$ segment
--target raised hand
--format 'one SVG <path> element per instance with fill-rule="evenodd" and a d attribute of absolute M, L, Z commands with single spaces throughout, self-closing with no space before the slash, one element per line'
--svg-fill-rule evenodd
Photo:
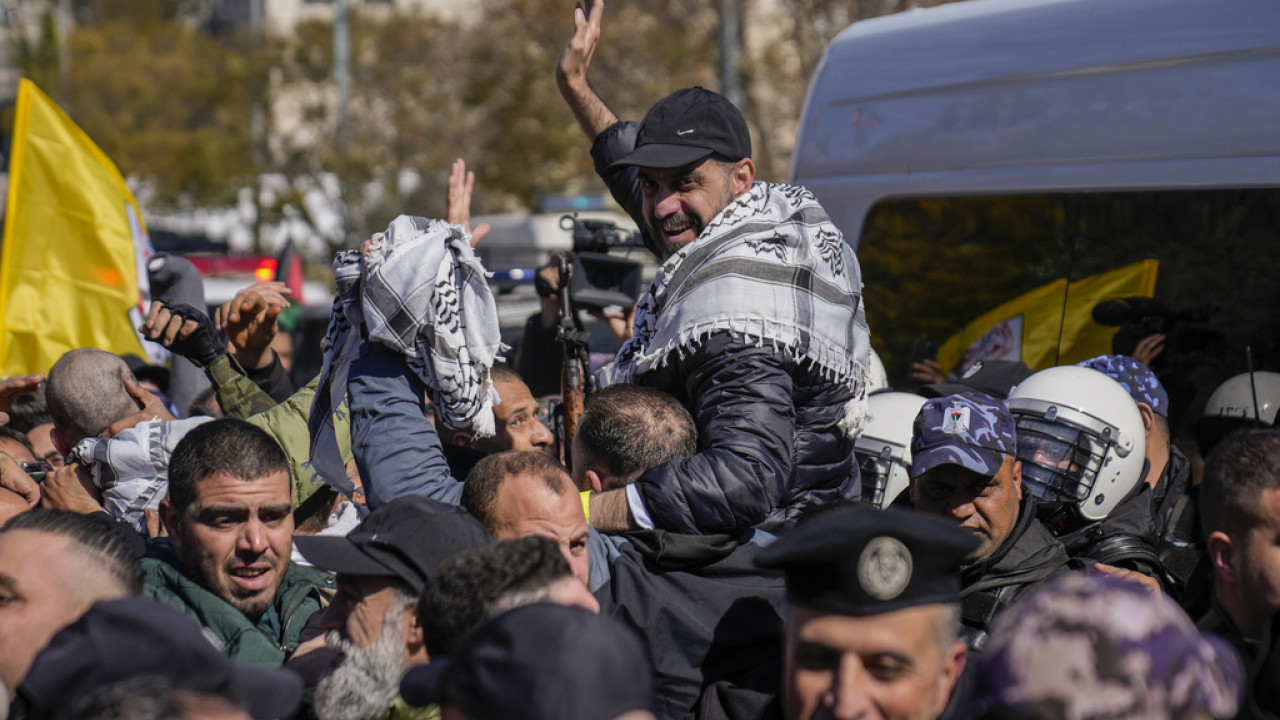
<path fill-rule="evenodd" d="M 459 157 L 453 162 L 448 187 L 446 219 L 449 223 L 462 226 L 471 236 L 470 242 L 473 248 L 490 230 L 490 226 L 485 222 L 472 229 L 469 224 L 471 200 L 475 182 L 474 172 L 467 171 L 465 161 Z"/>
<path fill-rule="evenodd" d="M 587 75 L 593 55 L 600 41 L 605 0 L 582 0 L 575 5 L 574 20 L 575 31 L 570 41 L 563 51 L 556 68 L 556 79 L 559 90 L 588 138 L 593 140 L 603 131 L 617 122 L 618 118 L 588 84 Z"/>
<path fill-rule="evenodd" d="M 159 343 L 173 353 L 187 358 L 201 367 L 207 367 L 224 353 L 214 332 L 210 321 L 203 311 L 188 305 L 179 304 L 169 305 L 160 299 L 152 302 L 147 319 L 138 329 L 145 338 Z"/>
<path fill-rule="evenodd" d="M 276 319 L 291 303 L 289 296 L 291 292 L 282 282 L 267 282 L 253 285 L 238 292 L 234 298 L 224 303 L 215 313 L 215 326 L 226 333 L 228 351 L 233 353 L 238 361 L 247 369 L 260 368 L 270 364 L 273 358 L 270 345 L 278 331 Z"/>

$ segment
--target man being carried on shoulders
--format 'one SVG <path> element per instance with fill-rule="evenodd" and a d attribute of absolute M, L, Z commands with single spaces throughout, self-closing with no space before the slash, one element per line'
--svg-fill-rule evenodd
<path fill-rule="evenodd" d="M 575 34 L 556 70 L 560 90 L 592 143 L 595 166 L 615 197 L 643 230 L 647 246 L 666 261 L 637 307 L 634 337 L 624 345 L 605 381 L 646 385 L 672 393 L 690 410 L 698 426 L 699 453 L 647 470 L 632 486 L 592 497 L 591 522 L 602 531 L 654 526 L 676 532 L 725 532 L 754 527 L 775 530 L 790 524 L 804 507 L 860 494 L 849 431 L 858 429 L 863 414 L 869 346 L 857 259 L 813 196 L 802 188 L 756 181 L 749 130 L 741 113 L 725 97 L 701 88 L 681 89 L 652 106 L 641 125 L 620 122 L 585 81 L 600 33 L 604 2 L 596 0 L 575 11 Z"/>

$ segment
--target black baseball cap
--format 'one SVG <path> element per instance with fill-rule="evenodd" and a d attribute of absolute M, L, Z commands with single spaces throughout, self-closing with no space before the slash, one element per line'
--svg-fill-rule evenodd
<path fill-rule="evenodd" d="M 823 611 L 856 616 L 872 616 L 915 606 L 959 602 L 961 585 L 959 571 L 966 557 L 978 548 L 979 540 L 952 521 L 914 511 L 892 508 L 881 510 L 868 506 L 854 506 L 817 514 L 797 524 L 794 529 L 763 550 L 756 558 L 757 566 L 784 570 L 790 602 Z"/>
<path fill-rule="evenodd" d="M 492 537 L 475 518 L 459 508 L 419 496 L 401 496 L 374 510 L 346 536 L 295 535 L 294 543 L 305 558 L 319 568 L 341 574 L 393 577 L 403 582 L 416 594 L 421 593 L 442 562 L 458 552 L 490 542 Z"/>
<path fill-rule="evenodd" d="M 516 720 L 611 720 L 629 711 L 654 709 L 652 669 L 639 637 L 623 624 L 581 608 L 550 604 L 534 604 L 507 612 L 478 629 L 456 654 L 410 670 L 401 683 L 401 698 L 414 707 L 448 703 L 460 707 L 470 718 Z"/>
<path fill-rule="evenodd" d="M 302 701 L 303 682 L 293 671 L 237 664 L 215 648 L 196 622 L 174 609 L 148 597 L 131 597 L 95 603 L 80 619 L 57 633 L 36 658 L 18 692 L 31 706 L 30 718 L 69 718 L 77 701 L 101 688 L 130 679 L 147 676 L 158 678 L 175 688 L 224 696 L 260 720 L 290 717 Z"/>
<path fill-rule="evenodd" d="M 1015 387 L 1034 372 L 1022 361 L 990 360 L 976 362 L 957 380 L 921 386 L 917 392 L 923 397 L 934 398 L 970 392 L 981 392 L 1001 400 L 1005 400 Z"/>
<path fill-rule="evenodd" d="M 635 148 L 630 154 L 610 165 L 610 169 L 627 166 L 662 168 L 679 168 L 712 155 L 734 162 L 752 156 L 750 134 L 745 120 L 738 108 L 722 95 L 700 87 L 679 90 L 656 103 L 646 114 L 639 128 Z"/>

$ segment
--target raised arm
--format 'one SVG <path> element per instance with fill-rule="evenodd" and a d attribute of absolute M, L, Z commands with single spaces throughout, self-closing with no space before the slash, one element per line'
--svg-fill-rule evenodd
<path fill-rule="evenodd" d="M 404 357 L 373 342 L 365 342 L 352 366 L 347 387 L 350 406 L 351 445 L 369 505 L 373 509 L 395 498 L 407 495 L 420 495 L 456 506 L 461 500 L 462 483 L 451 475 L 437 432 L 427 418 L 424 400 L 425 386 L 407 366 Z"/>
<path fill-rule="evenodd" d="M 604 5 L 604 0 L 583 0 L 576 4 L 574 15 L 575 32 L 572 38 L 563 51 L 556 69 L 556 81 L 561 93 L 588 139 L 594 142 L 601 133 L 620 120 L 609 108 L 587 82 L 587 75 L 592 57 L 600 38 Z"/>

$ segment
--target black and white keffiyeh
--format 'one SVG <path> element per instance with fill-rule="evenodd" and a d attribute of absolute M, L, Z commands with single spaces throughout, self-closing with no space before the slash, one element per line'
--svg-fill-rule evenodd
<path fill-rule="evenodd" d="M 103 509 L 116 520 L 129 523 L 138 532 L 146 534 L 144 510 L 158 510 L 160 502 L 167 497 L 170 458 L 178 443 L 194 428 L 213 419 L 203 416 L 165 422 L 157 420 L 145 421 L 123 431 L 113 438 L 90 437 L 83 440 L 72 449 L 68 460 L 80 463 L 90 468 L 95 485 L 102 490 Z"/>
<path fill-rule="evenodd" d="M 692 354 L 711 334 L 725 331 L 788 351 L 795 359 L 810 362 L 832 381 L 848 387 L 854 397 L 846 411 L 845 431 L 858 433 L 865 417 L 865 388 L 870 348 L 869 333 L 861 300 L 862 279 L 855 255 L 812 194 L 802 187 L 758 182 L 746 193 L 731 203 L 704 228 L 697 240 L 677 251 L 663 263 L 648 291 L 637 305 L 634 337 L 621 347 L 607 381 L 632 383 L 635 378 L 667 363 L 672 355 Z"/>
<path fill-rule="evenodd" d="M 322 378 L 310 420 L 313 468 L 325 481 L 349 494 L 350 484 L 333 436 L 333 410 L 341 408 L 350 364 L 358 352 L 362 326 L 367 337 L 405 356 L 409 366 L 427 387 L 440 418 L 450 427 L 469 430 L 476 438 L 490 437 L 496 432 L 492 407 L 500 400 L 489 377 L 489 369 L 504 347 L 501 341 L 496 305 L 483 267 L 470 244 L 470 236 L 459 227 L 439 220 L 403 215 L 396 218 L 384 233 L 375 234 L 365 257 L 354 251 L 340 253 L 333 264 L 338 288 L 328 334 Z"/>

